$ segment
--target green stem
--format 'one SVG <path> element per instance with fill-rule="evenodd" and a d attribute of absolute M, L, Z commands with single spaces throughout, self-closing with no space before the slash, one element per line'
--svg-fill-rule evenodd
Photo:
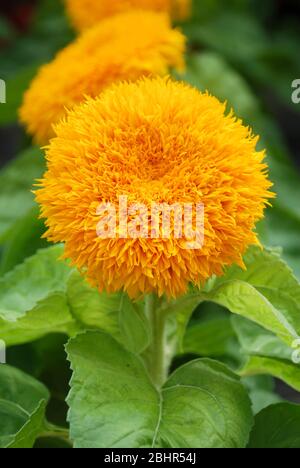
<path fill-rule="evenodd" d="M 46 421 L 44 430 L 39 436 L 39 438 L 56 438 L 61 439 L 71 444 L 69 436 L 69 430 L 67 429 L 56 426 Z"/>
<path fill-rule="evenodd" d="M 65 441 L 70 443 L 69 435 L 66 431 L 65 433 L 52 431 L 46 431 L 37 436 L 40 438 L 52 438 L 61 439 Z"/>
<path fill-rule="evenodd" d="M 162 310 L 159 307 L 159 299 L 154 295 L 152 294 L 145 297 L 145 313 L 150 323 L 152 332 L 152 338 L 151 343 L 146 352 L 146 362 L 149 372 L 154 384 L 159 388 L 163 385 L 167 377 L 166 352 L 166 317 Z"/>

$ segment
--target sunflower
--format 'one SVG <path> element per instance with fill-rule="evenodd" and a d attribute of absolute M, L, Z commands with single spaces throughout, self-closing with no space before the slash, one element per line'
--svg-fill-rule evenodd
<path fill-rule="evenodd" d="M 25 94 L 23 104 L 20 110 L 20 118 L 34 137 L 37 143 L 44 144 L 54 135 L 52 125 L 60 120 L 65 115 L 66 110 L 83 101 L 86 96 L 95 97 L 111 83 L 122 80 L 134 81 L 143 76 L 167 75 L 171 68 L 183 69 L 184 65 L 185 37 L 178 31 L 171 28 L 170 21 L 167 15 L 163 13 L 133 11 L 109 18 L 85 33 L 75 42 L 60 52 L 52 63 L 42 67 L 28 90 Z"/>
<path fill-rule="evenodd" d="M 225 105 L 207 93 L 203 94 L 185 84 L 161 78 L 146 78 L 134 83 L 120 83 L 111 87 L 95 99 L 91 99 L 69 112 L 67 118 L 56 126 L 57 137 L 52 140 L 47 150 L 48 169 L 37 190 L 36 197 L 41 207 L 41 216 L 46 219 L 47 230 L 46 237 L 51 241 L 65 243 L 65 257 L 70 259 L 87 278 L 92 285 L 109 292 L 124 290 L 133 298 L 151 292 L 170 297 L 176 297 L 186 292 L 189 284 L 201 285 L 212 275 L 222 275 L 225 267 L 235 263 L 242 265 L 242 256 L 249 245 L 258 243 L 254 229 L 256 222 L 263 217 L 264 209 L 272 195 L 269 190 L 271 184 L 267 176 L 267 165 L 263 162 L 265 153 L 256 150 L 257 139 L 232 113 L 226 114 Z M 159 224 L 160 236 L 124 236 L 124 228 L 118 220 L 114 236 L 98 236 L 99 208 L 104 205 L 117 206 L 121 197 L 126 197 L 130 206 L 141 204 L 150 210 L 154 202 L 170 206 L 176 204 L 204 205 L 203 241 L 201 248 L 187 249 L 187 237 L 179 238 L 175 233 L 176 223 L 172 222 L 169 236 L 165 237 Z M 132 213 L 128 213 L 128 224 L 133 222 Z"/>
<path fill-rule="evenodd" d="M 105 18 L 128 10 L 137 9 L 167 12 L 175 19 L 184 19 L 189 15 L 191 8 L 191 0 L 108 0 L 66 0 L 66 6 L 67 12 L 75 28 L 80 31 L 92 26 Z"/>

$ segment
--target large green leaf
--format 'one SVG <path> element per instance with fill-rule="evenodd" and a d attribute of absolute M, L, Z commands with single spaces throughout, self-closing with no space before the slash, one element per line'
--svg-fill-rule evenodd
<path fill-rule="evenodd" d="M 122 292 L 122 299 L 120 305 L 118 317 L 119 317 L 119 327 L 121 335 L 121 342 L 131 351 L 138 354 L 144 351 L 150 343 L 151 339 L 151 329 L 149 321 L 144 311 L 145 307 L 144 303 L 135 303 L 129 299 L 128 295 Z"/>
<path fill-rule="evenodd" d="M 67 293 L 68 301 L 73 315 L 79 323 L 83 324 L 90 329 L 97 329 L 101 328 L 111 334 L 118 338 L 120 337 L 118 323 L 118 315 L 122 298 L 122 293 L 112 294 L 99 294 L 99 292 L 96 288 L 92 288 L 82 277 L 79 272 L 73 270 L 68 282 Z"/>
<path fill-rule="evenodd" d="M 9 346 L 27 343 L 35 340 L 48 334 L 57 333 L 64 333 L 70 335 L 75 334 L 80 328 L 71 314 L 65 296 L 59 292 L 50 296 L 24 315 L 16 320 L 11 321 L 6 319 L 0 318 L 0 338 Z"/>
<path fill-rule="evenodd" d="M 283 359 L 290 360 L 293 352 L 293 348 L 287 345 L 272 333 L 258 325 L 242 317 L 236 316 L 232 316 L 232 324 L 237 336 L 243 351 L 246 355 L 262 356 Z"/>
<path fill-rule="evenodd" d="M 121 292 L 120 293 L 110 294 L 104 292 L 100 293 L 96 288 L 92 288 L 82 277 L 76 270 L 72 274 L 68 283 L 68 288 L 67 293 L 69 306 L 73 315 L 83 328 L 96 329 L 100 329 L 113 335 L 119 341 L 133 351 L 138 352 L 142 352 L 149 343 L 150 335 L 149 327 L 143 312 L 143 303 L 132 302 L 126 294 Z"/>
<path fill-rule="evenodd" d="M 100 329 L 110 333 L 128 348 L 136 352 L 141 352 L 149 345 L 150 335 L 148 323 L 143 312 L 144 304 L 132 302 L 127 295 L 123 293 L 113 294 L 101 293 L 95 288 L 91 288 L 80 274 L 59 258 L 63 253 L 63 246 L 59 245 L 42 249 L 9 272 L 0 279 L 0 339 L 4 340 L 8 346 L 26 343 L 50 333 L 64 333 L 72 335 L 81 329 Z"/>
<path fill-rule="evenodd" d="M 139 301 L 131 301 L 126 294 L 122 293 L 108 294 L 104 292 L 100 293 L 96 288 L 92 288 L 82 277 L 76 270 L 72 274 L 68 282 L 68 287 L 67 291 L 68 301 L 71 311 L 77 322 L 81 324 L 84 329 L 100 329 L 109 333 L 131 351 L 142 353 L 145 349 L 151 339 L 151 327 L 144 312 L 145 304 L 143 300 Z M 166 315 L 166 328 L 168 355 L 168 364 L 176 353 L 182 350 L 182 342 L 188 321 L 193 311 L 200 301 L 199 295 L 188 295 L 182 297 L 177 300 L 173 300 L 167 303 L 163 301 L 156 306 L 160 309 L 156 313 Z"/>
<path fill-rule="evenodd" d="M 36 410 L 32 413 L 25 423 L 21 428 L 17 434 L 13 436 L 10 443 L 6 448 L 32 448 L 34 444 L 40 433 L 42 433 L 44 428 L 45 420 L 46 400 L 42 400 Z"/>
<path fill-rule="evenodd" d="M 200 303 L 204 300 L 200 295 L 199 297 L 198 291 L 191 290 L 185 295 L 170 301 L 163 301 L 158 310 L 158 314 L 164 314 L 167 318 L 166 328 L 167 328 L 168 347 L 172 354 L 184 352 L 183 342 L 187 327 L 192 314 Z"/>
<path fill-rule="evenodd" d="M 47 249 L 42 249 L 35 255 L 25 260 L 23 264 L 19 265 L 13 270 L 0 279 L 0 317 L 4 319 L 12 321 L 21 317 L 39 305 L 51 295 L 62 293 L 66 292 L 66 283 L 72 271 L 66 262 L 58 260 L 63 250 L 61 246 L 54 246 Z"/>
<path fill-rule="evenodd" d="M 281 403 L 279 404 L 270 406 L 259 413 L 255 419 L 255 424 L 251 434 L 249 448 L 277 448 L 300 448 L 300 406 L 289 403 Z"/>
<path fill-rule="evenodd" d="M 54 246 L 40 251 L 0 279 L 0 338 L 8 344 L 6 345 L 24 343 L 49 333 L 58 332 L 73 333 L 78 327 L 74 318 L 70 313 L 66 295 L 67 281 L 72 271 L 66 263 L 57 259 L 62 252 L 62 246 Z"/>
<path fill-rule="evenodd" d="M 190 363 L 177 370 L 169 379 L 160 391 L 154 387 L 140 359 L 124 348 L 109 335 L 99 332 L 90 332 L 79 335 L 68 344 L 67 350 L 73 373 L 68 401 L 70 408 L 69 417 L 71 428 L 71 437 L 78 448 L 136 448 L 145 447 L 162 448 L 219 447 L 245 447 L 252 422 L 250 403 L 245 390 L 236 376 L 222 364 L 208 360 L 198 360 Z"/>
<path fill-rule="evenodd" d="M 31 148 L 23 153 L 0 172 L 0 242 L 10 234 L 10 230 L 14 228 L 16 221 L 25 216 L 34 206 L 34 197 L 31 192 L 34 183 L 36 179 L 40 178 L 44 170 L 44 159 L 41 150 L 35 148 Z"/>
<path fill-rule="evenodd" d="M 300 333 L 300 285 L 290 269 L 280 257 L 279 253 L 275 250 L 263 250 L 258 247 L 251 247 L 243 259 L 247 269 L 243 270 L 236 266 L 231 267 L 223 277 L 209 282 L 206 287 L 205 298 L 225 307 L 233 313 L 244 317 L 255 322 L 275 334 L 290 346 Z"/>
<path fill-rule="evenodd" d="M 240 375 L 244 376 L 261 375 L 270 375 L 279 379 L 283 381 L 291 387 L 297 391 L 300 391 L 300 367 L 292 362 L 281 359 L 263 357 L 255 356 L 251 356 L 248 361 L 240 372 Z"/>
<path fill-rule="evenodd" d="M 43 429 L 45 421 L 45 409 L 49 396 L 47 389 L 41 384 L 31 377 L 18 370 L 7 365 L 2 365 L 0 368 L 0 447 L 25 448 L 31 448 L 33 445 L 38 435 Z"/>
<path fill-rule="evenodd" d="M 191 362 L 178 369 L 169 379 L 162 390 L 164 417 L 162 418 L 160 431 L 158 435 L 162 441 L 160 446 L 183 447 L 205 447 L 209 448 L 228 447 L 236 448 L 243 447 L 248 437 L 248 431 L 252 424 L 252 417 L 249 398 L 235 374 L 222 364 L 211 360 L 204 359 Z"/>
<path fill-rule="evenodd" d="M 240 317 L 237 316 L 232 318 L 233 325 L 239 339 L 243 351 L 248 357 L 246 363 L 240 373 L 243 375 L 270 375 L 284 381 L 289 385 L 297 390 L 300 390 L 300 369 L 292 360 L 294 348 L 288 346 L 271 333 L 259 326 Z"/>

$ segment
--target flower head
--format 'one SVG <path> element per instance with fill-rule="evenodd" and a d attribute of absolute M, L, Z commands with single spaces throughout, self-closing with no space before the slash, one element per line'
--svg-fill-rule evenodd
<path fill-rule="evenodd" d="M 147 78 L 137 82 L 114 85 L 95 99 L 91 99 L 68 113 L 68 117 L 56 126 L 57 137 L 52 140 L 47 151 L 48 169 L 36 194 L 48 230 L 46 235 L 50 241 L 65 243 L 65 254 L 87 277 L 91 284 L 109 292 L 125 290 L 133 297 L 152 292 L 174 297 L 184 293 L 190 282 L 199 285 L 214 274 L 221 275 L 225 267 L 234 263 L 242 264 L 242 256 L 249 245 L 258 242 L 254 229 L 256 221 L 262 218 L 265 207 L 272 195 L 269 191 L 271 184 L 267 177 L 267 167 L 263 162 L 265 153 L 256 151 L 257 138 L 231 114 L 225 115 L 225 105 L 207 93 L 203 94 L 185 84 L 159 78 L 153 79 Z M 98 235 L 99 207 L 104 204 L 118 205 L 120 197 L 128 197 L 128 204 L 141 203 L 150 210 L 153 202 L 167 205 L 203 203 L 204 209 L 204 245 L 199 249 L 186 249 L 186 239 L 175 236 L 176 223 L 172 222 L 169 236 L 165 238 L 160 226 L 159 234 L 156 238 L 146 237 L 123 236 L 124 226 L 117 222 L 117 236 L 106 238 Z M 133 222 L 132 213 L 128 212 L 127 219 L 129 225 Z"/>
<path fill-rule="evenodd" d="M 191 0 L 66 0 L 66 4 L 67 12 L 72 22 L 77 30 L 81 31 L 94 25 L 105 18 L 123 12 L 134 9 L 149 10 L 161 12 L 166 12 L 171 14 L 174 19 L 183 19 L 188 16 L 191 8 Z"/>
<path fill-rule="evenodd" d="M 24 96 L 24 101 L 20 111 L 21 121 L 27 126 L 29 133 L 33 135 L 37 143 L 44 144 L 54 135 L 52 125 L 58 122 L 65 114 L 66 110 L 83 101 L 86 96 L 95 97 L 110 84 L 117 81 L 126 80 L 134 81 L 143 76 L 159 75 L 163 76 L 169 73 L 170 68 L 182 68 L 184 64 L 185 38 L 179 31 L 172 29 L 168 16 L 162 13 L 132 11 L 109 18 L 85 33 L 75 42 L 59 53 L 53 62 L 41 68 L 37 76 Z"/>

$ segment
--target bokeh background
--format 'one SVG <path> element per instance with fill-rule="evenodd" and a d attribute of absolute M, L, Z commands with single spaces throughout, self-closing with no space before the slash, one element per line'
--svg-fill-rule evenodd
<path fill-rule="evenodd" d="M 248 70 L 242 67 L 241 71 L 254 88 L 282 130 L 284 138 L 296 163 L 300 166 L 300 111 L 288 103 L 279 95 L 274 92 L 274 88 L 281 87 L 281 93 L 287 97 L 290 93 L 290 79 L 284 80 L 295 67 L 295 78 L 299 78 L 296 72 L 300 67 L 300 2 L 296 0 L 266 0 L 262 2 L 258 0 L 198 1 L 203 4 L 199 11 L 195 27 L 203 28 L 199 35 L 199 40 L 203 37 L 203 48 L 220 52 L 239 69 L 239 60 L 244 57 Z M 15 122 L 15 109 L 20 100 L 21 93 L 38 65 L 50 60 L 58 49 L 67 44 L 74 34 L 62 13 L 62 8 L 59 1 L 31 0 L 0 0 L 0 74 L 2 79 L 16 79 L 13 98 L 8 104 L 9 110 L 0 109 L 0 164 L 3 165 L 21 149 L 24 144 L 24 134 Z M 259 70 L 255 69 L 262 64 L 254 63 L 252 53 L 259 44 L 264 48 L 263 36 L 270 41 L 268 55 L 264 57 L 266 78 L 269 73 L 269 87 L 265 81 L 263 87 L 259 81 Z M 219 22 L 220 27 L 217 35 L 213 37 Z M 230 19 L 229 8 L 235 17 Z M 237 36 L 242 33 L 242 40 Z M 249 41 L 246 48 L 244 41 Z M 9 117 L 1 115 L 10 113 Z M 282 51 L 278 50 L 278 43 Z"/>

